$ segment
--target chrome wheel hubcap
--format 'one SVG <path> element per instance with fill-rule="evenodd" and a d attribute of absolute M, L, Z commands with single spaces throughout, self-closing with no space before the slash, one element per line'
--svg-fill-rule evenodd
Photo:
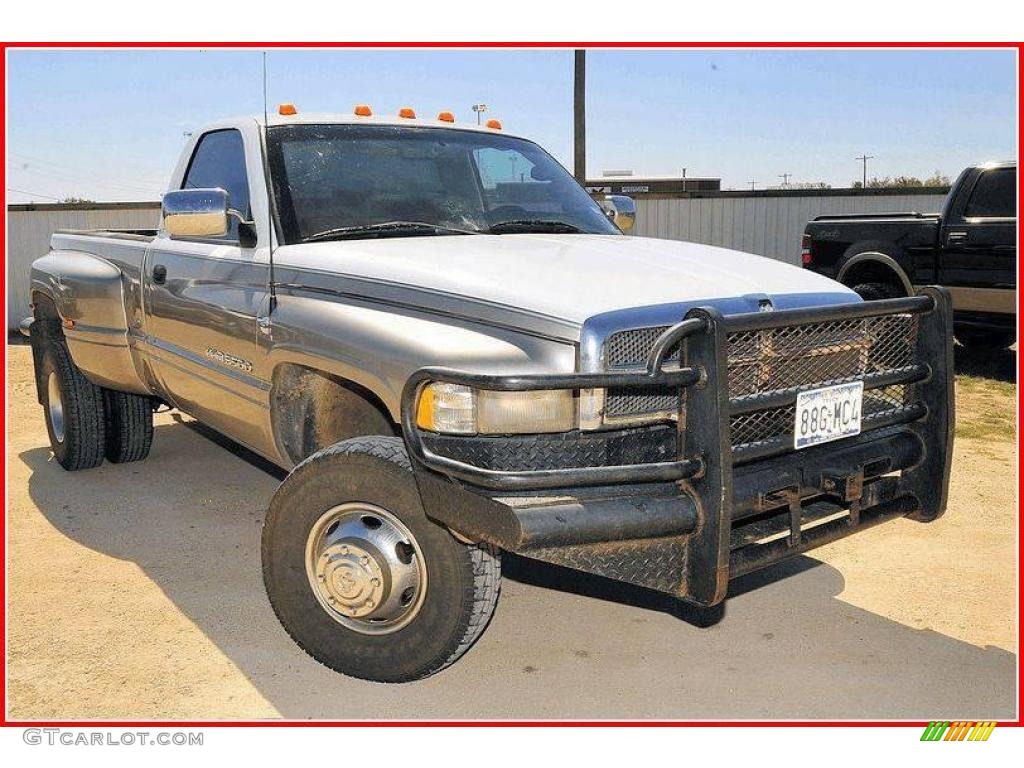
<path fill-rule="evenodd" d="M 64 414 L 59 380 L 56 372 L 51 371 L 48 377 L 47 386 L 47 395 L 49 418 L 51 426 L 54 436 L 58 442 L 64 442 L 65 432 Z"/>
<path fill-rule="evenodd" d="M 410 530 L 392 514 L 374 505 L 359 502 L 340 505 L 327 511 L 311 529 L 306 545 L 306 570 L 313 593 L 326 612 L 342 625 L 365 634 L 384 634 L 396 631 L 410 622 L 420 610 L 426 590 L 426 569 L 421 550 Z"/>

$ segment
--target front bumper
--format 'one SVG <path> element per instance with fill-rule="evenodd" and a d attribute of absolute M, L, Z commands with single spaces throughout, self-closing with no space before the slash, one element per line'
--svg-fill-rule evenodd
<path fill-rule="evenodd" d="M 712 308 L 695 309 L 659 337 L 642 372 L 520 376 L 490 376 L 437 368 L 421 369 L 410 379 L 403 394 L 402 428 L 427 514 L 465 536 L 532 557 L 663 591 L 704 606 L 724 600 L 729 579 L 887 520 L 905 516 L 922 521 L 934 520 L 945 511 L 953 433 L 952 311 L 948 294 L 940 288 L 925 288 L 915 297 L 832 307 L 724 316 Z M 913 364 L 863 377 L 866 391 L 913 385 L 918 397 L 906 407 L 865 417 L 861 435 L 795 452 L 784 437 L 735 448 L 731 443 L 730 419 L 761 409 L 793 406 L 800 388 L 730 398 L 726 352 L 728 335 L 884 317 L 889 315 L 918 316 Z M 606 388 L 677 388 L 682 392 L 678 426 L 547 436 L 449 438 L 422 432 L 414 423 L 415 405 L 424 385 L 439 381 L 504 391 Z M 666 368 L 666 357 L 680 347 L 685 351 L 681 367 Z"/>

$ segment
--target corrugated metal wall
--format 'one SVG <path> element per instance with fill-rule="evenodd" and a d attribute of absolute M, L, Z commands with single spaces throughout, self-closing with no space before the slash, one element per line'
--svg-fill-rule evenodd
<path fill-rule="evenodd" d="M 895 194 L 891 195 L 807 196 L 730 196 L 675 199 L 637 199 L 637 235 L 698 242 L 742 250 L 799 264 L 800 238 L 807 220 L 821 214 L 897 211 L 930 212 L 940 210 L 944 197 L 937 194 Z M 12 205 L 8 210 L 7 276 L 8 280 L 8 329 L 13 331 L 28 312 L 29 267 L 33 259 L 47 252 L 51 233 L 56 229 L 147 228 L 156 226 L 159 218 L 158 203 L 100 205 L 94 209 L 72 206 L 41 205 L 33 209 Z"/>
<path fill-rule="evenodd" d="M 861 213 L 900 211 L 936 212 L 942 208 L 944 194 L 902 194 L 896 195 L 804 196 L 730 196 L 675 199 L 637 199 L 637 220 L 634 235 L 698 242 L 746 251 L 799 265 L 800 241 L 806 223 L 816 216 L 826 214 Z"/>
<path fill-rule="evenodd" d="M 32 261 L 48 251 L 51 234 L 58 229 L 100 229 L 105 228 L 128 229 L 157 227 L 159 220 L 159 204 L 154 203 L 101 205 L 93 208 L 73 206 L 41 205 L 33 209 L 26 206 L 9 206 L 7 213 L 7 292 L 8 296 L 7 317 L 8 331 L 15 330 L 22 319 L 29 315 L 28 299 L 29 269 Z"/>

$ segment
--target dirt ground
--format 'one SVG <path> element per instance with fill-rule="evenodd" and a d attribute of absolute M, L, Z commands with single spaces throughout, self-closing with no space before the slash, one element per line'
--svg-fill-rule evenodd
<path fill-rule="evenodd" d="M 158 415 L 154 450 L 146 462 L 67 474 L 51 459 L 41 409 L 35 401 L 28 347 L 8 346 L 8 454 L 9 718 L 137 718 L 826 718 L 1001 719 L 1014 717 L 1016 666 L 1016 533 L 1013 359 L 964 363 L 958 382 L 958 422 L 950 510 L 931 526 L 899 519 L 733 583 L 722 622 L 699 629 L 671 601 L 651 593 L 520 559 L 506 558 L 504 590 L 493 622 L 479 643 L 454 667 L 426 681 L 392 687 L 345 678 L 314 663 L 291 642 L 272 614 L 260 580 L 259 537 L 262 515 L 281 474 L 173 413 Z"/>

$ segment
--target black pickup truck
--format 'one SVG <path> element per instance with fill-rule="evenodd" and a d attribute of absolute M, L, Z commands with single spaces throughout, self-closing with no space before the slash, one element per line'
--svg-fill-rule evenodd
<path fill-rule="evenodd" d="M 888 213 L 819 216 L 807 224 L 802 243 L 802 266 L 846 284 L 868 300 L 912 295 L 918 285 L 939 284 L 949 287 L 954 303 L 954 325 L 957 338 L 967 348 L 1000 349 L 1013 343 L 1016 338 L 1016 217 L 1017 195 L 1016 161 L 973 166 L 963 171 L 951 188 L 940 214 Z"/>

